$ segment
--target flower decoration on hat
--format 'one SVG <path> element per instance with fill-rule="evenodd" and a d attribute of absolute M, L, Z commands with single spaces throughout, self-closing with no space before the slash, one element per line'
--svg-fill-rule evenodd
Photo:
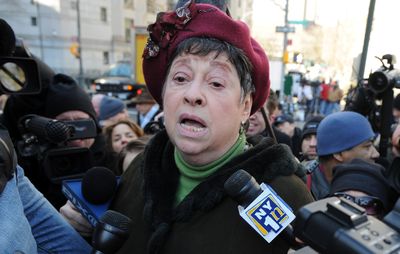
<path fill-rule="evenodd" d="M 185 25 L 193 18 L 196 13 L 195 8 L 193 4 L 195 0 L 189 0 L 185 5 L 179 8 L 174 12 L 164 12 L 158 13 L 155 24 L 150 24 L 147 29 L 149 32 L 150 36 L 148 39 L 145 49 L 143 53 L 143 57 L 147 59 L 153 57 L 157 56 L 161 48 L 167 48 L 174 38 L 178 31 L 184 29 Z"/>

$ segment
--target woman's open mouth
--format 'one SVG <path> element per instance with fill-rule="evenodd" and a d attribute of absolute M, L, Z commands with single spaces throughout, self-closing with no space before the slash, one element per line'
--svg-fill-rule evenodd
<path fill-rule="evenodd" d="M 181 134 L 185 136 L 197 137 L 204 134 L 208 128 L 203 120 L 199 118 L 194 116 L 190 116 L 186 114 L 185 114 L 180 117 L 179 126 L 181 127 L 180 130 Z"/>
<path fill-rule="evenodd" d="M 196 132 L 200 132 L 204 130 L 205 126 L 201 123 L 198 122 L 194 120 L 188 119 L 183 119 L 180 123 L 181 126 L 186 129 L 190 131 Z"/>

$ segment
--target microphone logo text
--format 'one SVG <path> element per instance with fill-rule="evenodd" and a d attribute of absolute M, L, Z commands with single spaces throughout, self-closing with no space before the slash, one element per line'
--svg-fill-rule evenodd
<path fill-rule="evenodd" d="M 272 195 L 267 195 L 266 197 L 256 204 L 246 212 L 247 215 L 262 235 L 265 236 L 271 232 L 276 233 L 280 231 L 283 227 L 284 222 L 288 219 L 288 215 L 286 214 L 284 209 L 283 209 Z"/>

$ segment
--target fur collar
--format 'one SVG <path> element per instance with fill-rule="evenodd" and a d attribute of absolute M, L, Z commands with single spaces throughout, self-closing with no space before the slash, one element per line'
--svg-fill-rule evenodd
<path fill-rule="evenodd" d="M 295 160 L 289 149 L 286 145 L 272 144 L 271 139 L 266 139 L 226 164 L 219 170 L 197 186 L 177 207 L 174 207 L 175 195 L 179 179 L 179 173 L 175 163 L 173 154 L 174 148 L 165 131 L 161 131 L 152 138 L 149 143 L 144 154 L 143 172 L 144 174 L 144 195 L 145 201 L 144 214 L 145 218 L 151 225 L 154 232 L 149 244 L 149 249 L 150 253 L 157 253 L 156 249 L 161 245 L 163 237 L 169 228 L 169 224 L 174 221 L 185 221 L 191 218 L 195 211 L 201 211 L 205 212 L 218 205 L 226 195 L 223 187 L 226 180 L 237 170 L 243 169 L 250 173 L 258 182 L 269 182 L 279 175 L 292 175 L 299 164 Z"/>

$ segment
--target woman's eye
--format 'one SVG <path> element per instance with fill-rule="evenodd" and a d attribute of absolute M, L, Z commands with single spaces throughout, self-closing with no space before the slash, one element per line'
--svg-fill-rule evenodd
<path fill-rule="evenodd" d="M 216 82 L 211 82 L 211 85 L 214 87 L 219 88 L 224 86 L 220 83 Z"/>
<path fill-rule="evenodd" d="M 185 77 L 182 76 L 178 76 L 174 78 L 174 81 L 181 83 L 186 81 Z"/>

